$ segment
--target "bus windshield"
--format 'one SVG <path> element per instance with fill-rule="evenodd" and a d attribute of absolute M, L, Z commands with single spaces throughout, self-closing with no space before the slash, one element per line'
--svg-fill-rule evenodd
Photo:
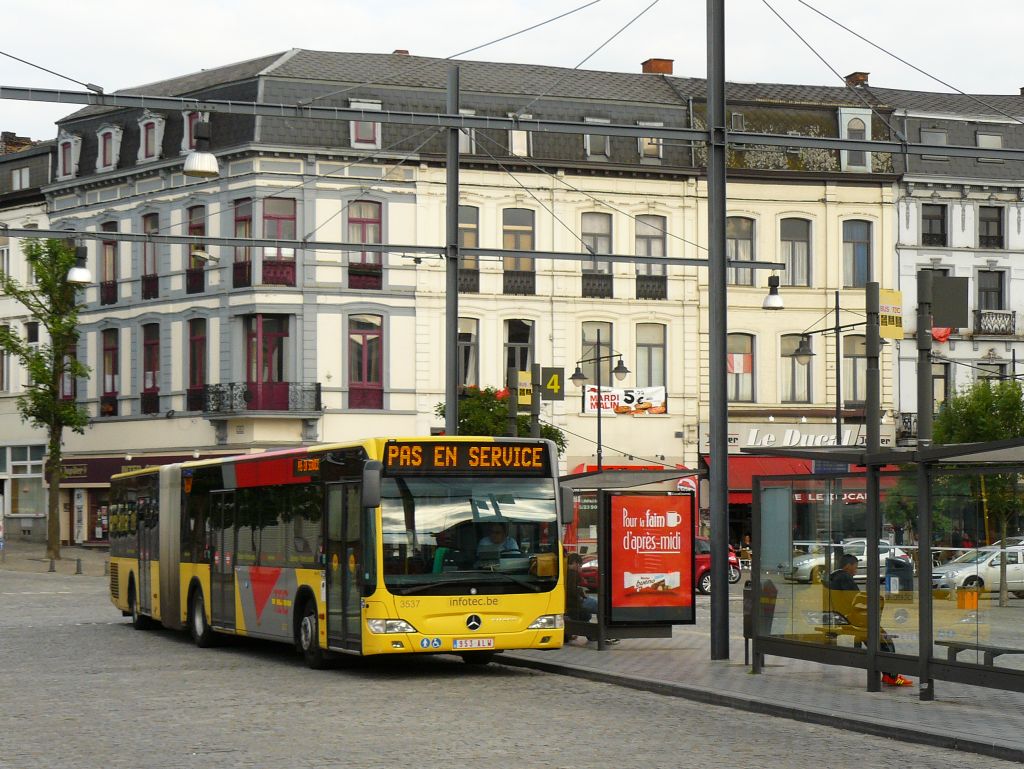
<path fill-rule="evenodd" d="M 552 589 L 557 581 L 557 532 L 554 482 L 548 478 L 444 476 L 385 478 L 382 485 L 382 535 L 385 586 L 393 593 L 450 595 L 471 592 L 490 593 L 535 592 Z"/>

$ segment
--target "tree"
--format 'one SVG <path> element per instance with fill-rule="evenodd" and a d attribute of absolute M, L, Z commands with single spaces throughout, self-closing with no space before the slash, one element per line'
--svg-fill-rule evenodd
<path fill-rule="evenodd" d="M 1003 380 L 994 384 L 985 378 L 947 400 L 934 422 L 934 439 L 937 444 L 952 444 L 991 441 L 1024 437 L 1024 388 L 1017 380 Z M 981 501 L 985 527 L 985 538 L 990 541 L 988 523 L 991 518 L 997 522 L 1003 552 L 1000 559 L 1000 605 L 1005 606 L 1007 601 L 1006 560 L 1005 549 L 1009 522 L 1015 514 L 1018 478 L 1017 473 L 993 473 L 970 477 L 972 497 Z"/>
<path fill-rule="evenodd" d="M 507 434 L 508 424 L 508 411 L 510 400 L 508 389 L 480 388 L 471 385 L 465 388 L 460 395 L 458 429 L 460 435 L 502 436 Z M 566 443 L 563 431 L 551 425 L 541 424 L 540 437 L 554 441 L 560 454 L 565 451 Z M 517 415 L 517 431 L 519 435 L 529 435 L 530 429 L 529 415 Z M 445 414 L 445 403 L 438 403 L 434 410 L 436 415 L 443 418 Z"/>
<path fill-rule="evenodd" d="M 76 248 L 61 241 L 30 239 L 23 242 L 23 252 L 35 281 L 24 285 L 6 273 L 0 272 L 0 294 L 15 299 L 46 332 L 37 343 L 31 343 L 7 326 L 0 326 L 0 349 L 18 360 L 28 375 L 28 383 L 17 399 L 17 407 L 23 420 L 47 431 L 48 445 L 45 471 L 48 487 L 47 557 L 60 559 L 60 521 L 59 508 L 60 482 L 63 477 L 62 462 L 62 441 L 64 427 L 81 434 L 88 423 L 88 413 L 72 399 L 62 397 L 62 383 L 65 377 L 73 379 L 88 376 L 90 370 L 73 355 L 79 336 L 77 324 L 81 306 L 78 301 L 80 286 L 68 281 L 68 273 L 76 264 Z"/>

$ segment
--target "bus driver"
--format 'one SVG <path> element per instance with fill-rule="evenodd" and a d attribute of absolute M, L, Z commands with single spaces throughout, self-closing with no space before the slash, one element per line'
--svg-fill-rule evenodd
<path fill-rule="evenodd" d="M 519 546 L 516 540 L 508 534 L 505 524 L 495 521 L 489 525 L 487 534 L 478 542 L 477 552 L 478 556 L 484 551 L 497 549 L 501 552 L 509 551 L 518 552 Z"/>

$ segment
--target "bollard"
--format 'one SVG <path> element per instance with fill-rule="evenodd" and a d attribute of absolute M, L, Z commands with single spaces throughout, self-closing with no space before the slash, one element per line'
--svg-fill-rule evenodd
<path fill-rule="evenodd" d="M 104 560 L 104 577 L 108 577 L 109 575 L 109 561 Z"/>
<path fill-rule="evenodd" d="M 48 572 L 52 573 L 56 571 L 55 566 L 55 561 L 52 557 L 49 562 L 49 567 Z"/>
<path fill-rule="evenodd" d="M 75 575 L 83 575 L 82 567 L 82 563 L 81 558 L 76 558 L 76 570 Z"/>

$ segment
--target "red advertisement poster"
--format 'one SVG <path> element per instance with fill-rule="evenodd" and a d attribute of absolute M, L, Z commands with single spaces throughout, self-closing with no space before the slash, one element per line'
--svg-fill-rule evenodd
<path fill-rule="evenodd" d="M 659 495 L 623 494 L 610 496 L 610 568 L 609 573 L 610 621 L 620 623 L 692 622 L 694 617 L 693 554 L 693 495 Z"/>

